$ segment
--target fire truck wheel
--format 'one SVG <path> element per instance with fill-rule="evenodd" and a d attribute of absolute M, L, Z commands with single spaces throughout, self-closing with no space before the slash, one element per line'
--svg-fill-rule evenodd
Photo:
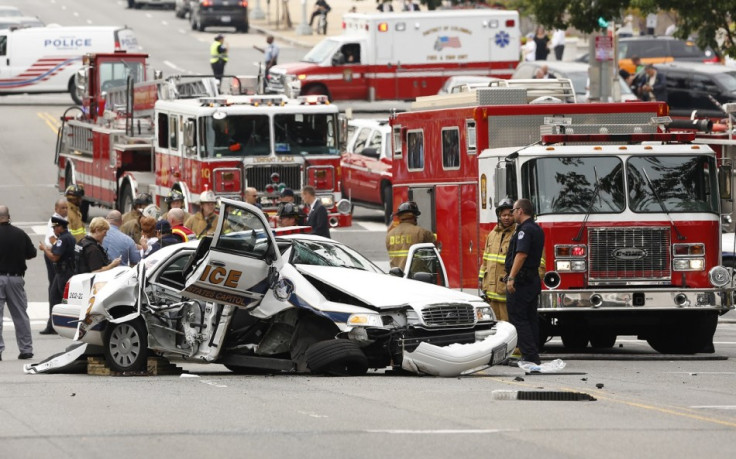
<path fill-rule="evenodd" d="M 602 349 L 607 348 L 611 348 L 614 346 L 618 336 L 614 333 L 604 332 L 598 332 L 591 335 L 590 340 L 591 347 L 596 348 Z"/>
<path fill-rule="evenodd" d="M 389 185 L 385 185 L 382 191 L 382 196 L 384 215 L 384 221 L 387 226 L 391 224 L 392 218 L 392 214 L 393 208 L 392 187 Z"/>
<path fill-rule="evenodd" d="M 718 315 L 714 312 L 695 315 L 690 314 L 675 318 L 669 318 L 661 321 L 660 328 L 647 337 L 647 341 L 651 347 L 659 353 L 670 354 L 714 353 L 712 338 L 716 330 Z"/>
<path fill-rule="evenodd" d="M 587 347 L 589 338 L 586 334 L 579 331 L 569 331 L 561 334 L 561 339 L 565 347 L 569 349 L 583 349 Z"/>

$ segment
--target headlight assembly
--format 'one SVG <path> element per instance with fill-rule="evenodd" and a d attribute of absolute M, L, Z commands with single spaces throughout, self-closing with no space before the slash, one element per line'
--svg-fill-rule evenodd
<path fill-rule="evenodd" d="M 383 323 L 381 319 L 380 315 L 376 314 L 366 313 L 362 313 L 358 314 L 354 314 L 350 315 L 346 323 L 350 326 L 359 327 L 383 327 Z"/>
<path fill-rule="evenodd" d="M 476 318 L 478 322 L 483 322 L 492 321 L 496 320 L 495 316 L 490 306 L 479 306 L 475 308 L 476 312 Z"/>

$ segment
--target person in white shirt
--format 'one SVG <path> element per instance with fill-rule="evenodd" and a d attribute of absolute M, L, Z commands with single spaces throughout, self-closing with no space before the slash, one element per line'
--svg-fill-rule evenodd
<path fill-rule="evenodd" d="M 561 61 L 563 57 L 565 45 L 565 31 L 560 29 L 556 29 L 552 36 L 551 42 L 551 46 L 555 54 L 556 60 Z"/>

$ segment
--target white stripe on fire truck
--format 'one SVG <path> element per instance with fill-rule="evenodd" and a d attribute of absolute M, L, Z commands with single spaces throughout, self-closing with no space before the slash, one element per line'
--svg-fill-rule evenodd
<path fill-rule="evenodd" d="M 431 77 L 446 77 L 460 75 L 477 75 L 480 71 L 482 74 L 505 75 L 509 75 L 513 71 L 509 69 L 483 69 L 475 68 L 464 71 L 457 71 L 449 69 L 445 70 L 431 70 L 423 71 L 419 69 L 412 71 L 391 72 L 365 73 L 361 75 L 366 78 L 380 78 L 384 79 L 391 78 L 408 78 Z M 305 76 L 305 81 L 323 80 L 343 80 L 345 77 L 343 73 L 337 74 L 310 74 Z M 352 74 L 352 79 L 360 78 L 361 74 L 356 73 Z"/>

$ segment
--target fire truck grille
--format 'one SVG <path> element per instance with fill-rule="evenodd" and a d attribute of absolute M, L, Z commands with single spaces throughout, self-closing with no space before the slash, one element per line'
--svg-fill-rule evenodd
<path fill-rule="evenodd" d="M 254 166 L 246 169 L 246 182 L 247 186 L 256 188 L 259 192 L 263 192 L 268 184 L 278 185 L 282 183 L 294 190 L 299 190 L 302 188 L 301 177 L 301 172 L 300 165 L 265 165 L 263 166 Z M 273 173 L 279 173 L 279 180 L 276 184 L 272 179 Z"/>
<path fill-rule="evenodd" d="M 436 304 L 425 308 L 422 312 L 422 316 L 424 321 L 427 326 L 439 327 L 444 326 L 460 326 L 473 325 L 475 321 L 474 307 L 469 304 L 463 304 L 451 303 L 449 304 Z"/>
<path fill-rule="evenodd" d="M 670 248 L 670 229 L 665 227 L 630 227 L 626 228 L 590 228 L 588 233 L 589 247 L 590 281 L 611 285 L 618 284 L 623 284 L 629 281 L 669 281 L 671 277 Z"/>

